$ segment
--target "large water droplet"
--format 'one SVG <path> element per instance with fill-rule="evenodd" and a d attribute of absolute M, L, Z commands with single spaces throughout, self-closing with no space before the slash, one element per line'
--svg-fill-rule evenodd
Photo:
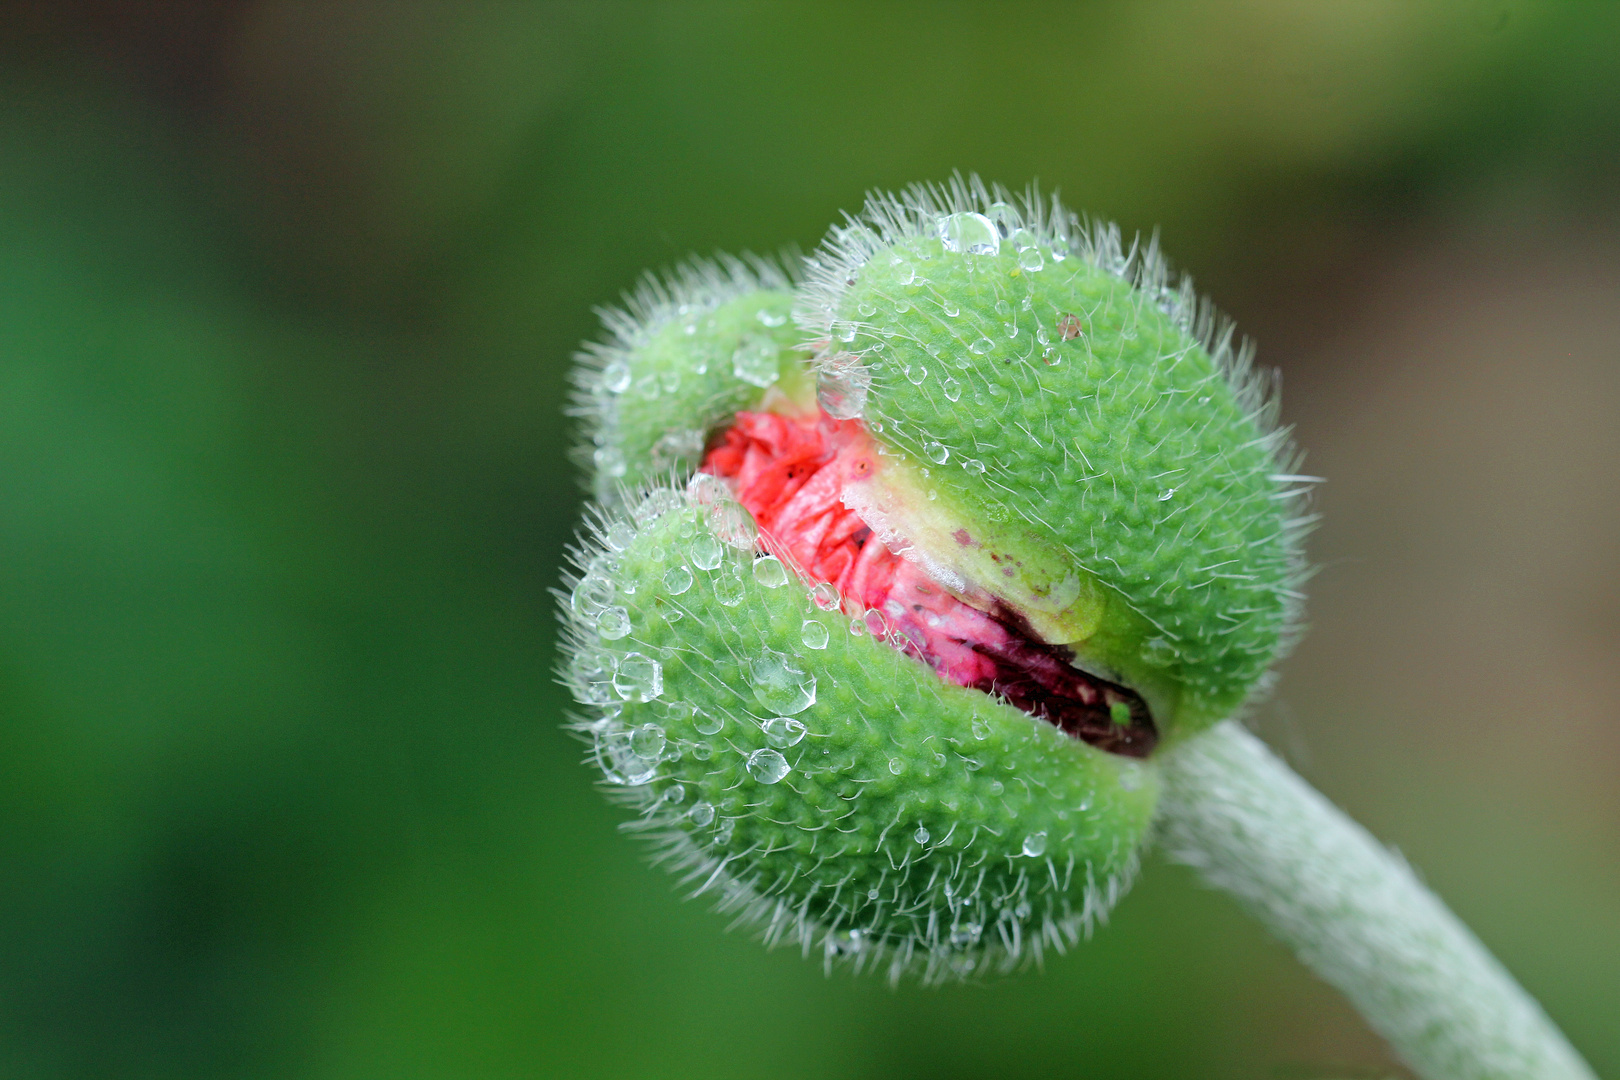
<path fill-rule="evenodd" d="M 962 461 L 962 466 L 965 471 L 972 474 L 982 474 L 987 470 L 984 464 L 980 459 L 967 458 Z"/>
<path fill-rule="evenodd" d="M 815 650 L 821 650 L 826 648 L 830 639 L 829 631 L 823 622 L 808 619 L 803 621 L 801 628 L 801 642 L 807 648 Z"/>
<path fill-rule="evenodd" d="M 900 758 L 890 758 L 888 761 L 888 768 L 892 775 L 902 775 L 906 770 L 906 762 Z"/>
<path fill-rule="evenodd" d="M 593 453 L 593 461 L 595 465 L 604 475 L 615 478 L 624 476 L 627 470 L 626 464 L 622 451 L 616 446 L 604 446 L 596 449 Z"/>
<path fill-rule="evenodd" d="M 755 698 L 770 711 L 790 716 L 802 712 L 816 701 L 816 678 L 793 665 L 784 654 L 768 651 L 750 663 L 750 678 Z"/>
<path fill-rule="evenodd" d="M 786 584 L 788 580 L 788 576 L 785 566 L 774 556 L 766 555 L 755 560 L 753 566 L 753 576 L 758 583 L 768 588 L 774 589 Z"/>
<path fill-rule="evenodd" d="M 1045 831 L 1040 831 L 1026 836 L 1023 841 L 1022 851 L 1025 856 L 1036 857 L 1043 855 L 1047 847 L 1047 835 Z"/>
<path fill-rule="evenodd" d="M 724 717 L 720 715 L 699 711 L 695 714 L 694 727 L 698 733 L 708 736 L 718 734 L 724 727 Z"/>
<path fill-rule="evenodd" d="M 791 769 L 781 753 L 773 749 L 759 749 L 750 754 L 746 762 L 746 768 L 751 777 L 760 783 L 769 785 L 777 783 L 785 777 Z"/>
<path fill-rule="evenodd" d="M 710 530 L 719 541 L 739 550 L 752 550 L 757 540 L 757 527 L 752 516 L 746 508 L 735 502 L 728 501 L 717 503 L 710 508 L 708 516 Z"/>
<path fill-rule="evenodd" d="M 1027 272 L 1038 272 L 1044 268 L 1044 259 L 1038 247 L 1031 247 L 1020 252 L 1018 259 L 1020 268 Z"/>
<path fill-rule="evenodd" d="M 904 366 L 903 373 L 909 382 L 915 385 L 920 385 L 926 380 L 928 372 L 925 366 L 919 363 L 912 363 Z"/>
<path fill-rule="evenodd" d="M 949 251 L 980 255 L 993 255 L 999 252 L 1001 238 L 996 226 L 987 216 L 977 213 L 966 212 L 942 216 L 938 221 L 938 233 L 943 246 Z"/>
<path fill-rule="evenodd" d="M 960 399 L 961 393 L 961 384 L 953 377 L 948 376 L 942 381 L 941 388 L 943 393 L 947 400 L 954 403 Z"/>
<path fill-rule="evenodd" d="M 715 807 L 707 801 L 697 801 L 687 812 L 688 816 L 694 825 L 701 827 L 709 826 L 715 819 Z"/>
<path fill-rule="evenodd" d="M 876 314 L 876 307 L 869 302 L 863 300 L 857 304 L 856 309 L 858 314 L 864 318 L 869 318 Z"/>
<path fill-rule="evenodd" d="M 694 580 L 692 573 L 686 566 L 678 564 L 667 570 L 663 576 L 663 581 L 666 591 L 671 595 L 682 595 L 690 589 Z"/>
<path fill-rule="evenodd" d="M 950 452 L 948 448 L 938 441 L 931 441 L 924 444 L 923 451 L 928 458 L 939 465 L 947 462 L 950 456 Z"/>
<path fill-rule="evenodd" d="M 619 521 L 609 526 L 604 536 L 604 541 L 609 548 L 617 552 L 621 552 L 628 548 L 634 541 L 636 534 L 635 528 L 627 522 Z"/>
<path fill-rule="evenodd" d="M 819 405 L 831 418 L 844 420 L 859 418 L 863 413 L 871 383 L 871 374 L 853 354 L 844 353 L 834 357 L 822 366 L 817 376 L 817 395 Z"/>
<path fill-rule="evenodd" d="M 942 301 L 942 311 L 947 317 L 954 318 L 960 315 L 960 309 L 948 300 Z"/>
<path fill-rule="evenodd" d="M 920 826 L 914 832 L 913 837 L 916 843 L 920 845 L 927 844 L 931 838 L 929 830 L 924 827 Z"/>
<path fill-rule="evenodd" d="M 799 721 L 788 717 L 774 717 L 763 722 L 762 729 L 769 745 L 779 748 L 787 748 L 797 744 L 805 737 L 806 731 L 805 725 Z"/>
<path fill-rule="evenodd" d="M 570 597 L 570 604 L 573 611 L 581 617 L 590 617 L 595 615 L 611 603 L 615 593 L 615 587 L 612 581 L 604 577 L 588 573 L 575 587 Z"/>
<path fill-rule="evenodd" d="M 597 616 L 596 625 L 598 635 L 607 640 L 617 640 L 627 636 L 631 628 L 627 610 L 621 606 L 614 606 L 603 609 Z"/>
<path fill-rule="evenodd" d="M 612 394 L 619 394 L 628 388 L 631 382 L 631 371 L 627 363 L 622 360 L 614 360 L 604 367 L 601 374 L 602 379 L 601 386 Z"/>
<path fill-rule="evenodd" d="M 817 607 L 824 611 L 834 611 L 841 605 L 841 598 L 837 588 L 829 582 L 822 582 L 814 586 L 810 591 L 810 598 Z"/>
<path fill-rule="evenodd" d="M 988 738 L 990 733 L 990 728 L 988 723 L 982 719 L 974 719 L 971 724 L 971 731 L 975 739 L 983 741 Z"/>
<path fill-rule="evenodd" d="M 717 601 L 723 606 L 734 607 L 740 604 L 744 596 L 744 585 L 735 566 L 728 565 L 712 579 L 713 590 Z"/>
<path fill-rule="evenodd" d="M 640 702 L 652 701 L 663 693 L 663 674 L 660 662 L 637 652 L 630 652 L 621 660 L 613 680 L 614 689 L 625 701 Z"/>
<path fill-rule="evenodd" d="M 978 355 L 982 355 L 986 354 L 995 348 L 995 344 L 992 340 L 982 335 L 968 346 L 970 352 Z"/>
<path fill-rule="evenodd" d="M 632 751 L 644 760 L 657 761 L 663 753 L 667 743 L 665 732 L 660 726 L 654 723 L 646 723 L 636 728 L 631 734 L 630 743 Z"/>
<path fill-rule="evenodd" d="M 745 382 L 761 388 L 768 387 L 778 380 L 780 373 L 780 361 L 778 347 L 769 337 L 746 338 L 734 351 L 732 361 L 734 375 Z"/>
<path fill-rule="evenodd" d="M 722 545 L 712 534 L 703 533 L 693 539 L 689 551 L 693 564 L 706 571 L 712 571 L 720 565 L 724 554 Z"/>

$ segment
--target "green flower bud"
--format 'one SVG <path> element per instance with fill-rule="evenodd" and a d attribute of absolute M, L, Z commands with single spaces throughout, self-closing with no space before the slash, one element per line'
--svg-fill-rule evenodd
<path fill-rule="evenodd" d="M 798 315 L 828 346 L 818 357 L 822 401 L 833 414 L 861 417 L 893 456 L 857 497 L 909 542 L 922 560 L 1017 611 L 1045 641 L 1068 644 L 1080 665 L 1132 686 L 1150 701 L 1161 731 L 1187 733 L 1231 715 L 1258 687 L 1298 622 L 1306 518 L 1294 508 L 1305 487 L 1263 380 L 1251 369 L 1249 348 L 1234 348 L 1232 327 L 1196 298 L 1187 279 L 1172 287 L 1156 245 L 1124 251 L 1114 226 L 1085 227 L 1055 201 L 1044 207 L 1034 195 L 1018 205 L 974 182 L 871 198 L 863 217 L 833 231 L 810 274 Z"/>
<path fill-rule="evenodd" d="M 648 274 L 622 307 L 601 309 L 609 340 L 587 344 L 577 357 L 572 414 L 583 418 L 588 440 L 578 457 L 593 478 L 593 494 L 604 503 L 616 502 L 619 492 L 696 468 L 709 432 L 741 409 L 757 407 L 772 393 L 805 398 L 803 332 L 791 321 L 792 278 L 777 262 L 750 256 L 746 261 L 723 255 L 717 260 L 692 259 L 661 278 Z"/>
<path fill-rule="evenodd" d="M 613 342 L 588 348 L 578 382 L 601 503 L 568 585 L 565 680 L 589 714 L 577 723 L 606 779 L 673 865 L 775 941 L 792 941 L 857 966 L 938 979 L 1011 968 L 1078 941 L 1129 886 L 1160 789 L 1156 748 L 1229 715 L 1253 695 L 1293 631 L 1302 574 L 1302 484 L 1248 353 L 1185 283 L 1172 289 L 1155 248 L 1123 250 L 1112 227 L 1085 228 L 1066 210 L 960 183 L 871 199 L 863 216 L 834 231 L 796 290 L 770 266 L 694 264 L 606 315 Z M 817 339 L 813 371 L 796 342 Z"/>
<path fill-rule="evenodd" d="M 641 816 L 636 825 L 686 879 L 763 929 L 767 942 L 790 941 L 860 968 L 919 973 L 930 980 L 1008 968 L 1078 941 L 1121 895 L 1131 879 L 1159 789 L 1156 766 L 1099 750 L 978 691 L 954 685 L 867 632 L 865 620 L 848 618 L 826 592 L 809 589 L 781 559 L 758 551 L 746 511 L 701 484 L 697 501 L 671 489 L 653 489 L 630 517 L 603 517 L 582 551 L 565 612 L 571 654 L 564 679 L 593 717 L 579 723 L 605 778 Z"/>

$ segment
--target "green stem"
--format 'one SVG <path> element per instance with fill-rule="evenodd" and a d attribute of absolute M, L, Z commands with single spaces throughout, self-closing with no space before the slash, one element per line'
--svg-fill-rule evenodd
<path fill-rule="evenodd" d="M 1532 998 L 1403 861 L 1306 783 L 1241 726 L 1229 720 L 1164 757 L 1168 780 L 1162 811 L 1162 841 L 1171 858 L 1197 868 L 1209 883 L 1229 893 L 1322 978 L 1339 989 L 1417 1073 L 1428 1080 L 1595 1080 L 1593 1073 Z"/>

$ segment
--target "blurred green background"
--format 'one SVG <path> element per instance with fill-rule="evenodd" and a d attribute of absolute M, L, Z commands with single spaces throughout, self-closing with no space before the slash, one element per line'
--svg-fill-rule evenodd
<path fill-rule="evenodd" d="M 646 866 L 561 730 L 550 590 L 580 501 L 561 406 L 571 350 L 637 273 L 696 251 L 808 247 L 868 189 L 973 170 L 1018 188 L 1035 178 L 1078 208 L 1151 230 L 1286 373 L 1285 413 L 1323 476 L 1311 632 L 1256 724 L 1306 775 L 1408 857 L 1545 1004 L 1603 1076 L 1620 1076 L 1620 108 L 1620 7 L 1523 3 L 795 5 L 39 0 L 0 10 L 0 1077 L 1294 1078 L 1404 1075 L 1346 1006 L 1189 874 L 1156 861 L 1095 941 L 1016 980 L 931 991 L 834 976 L 790 952 L 767 953 Z"/>

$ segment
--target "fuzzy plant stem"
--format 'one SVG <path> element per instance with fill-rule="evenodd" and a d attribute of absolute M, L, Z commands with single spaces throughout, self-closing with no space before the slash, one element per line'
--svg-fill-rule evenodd
<path fill-rule="evenodd" d="M 1324 980 L 1338 988 L 1417 1073 L 1430 1080 L 1596 1080 L 1593 1073 L 1542 1010 L 1480 942 L 1414 874 L 1407 864 L 1300 778 L 1243 727 L 1229 720 L 1166 756 L 1166 789 L 1162 808 L 1162 841 L 1170 858 L 1196 868 L 1208 883 L 1229 893 Z"/>

